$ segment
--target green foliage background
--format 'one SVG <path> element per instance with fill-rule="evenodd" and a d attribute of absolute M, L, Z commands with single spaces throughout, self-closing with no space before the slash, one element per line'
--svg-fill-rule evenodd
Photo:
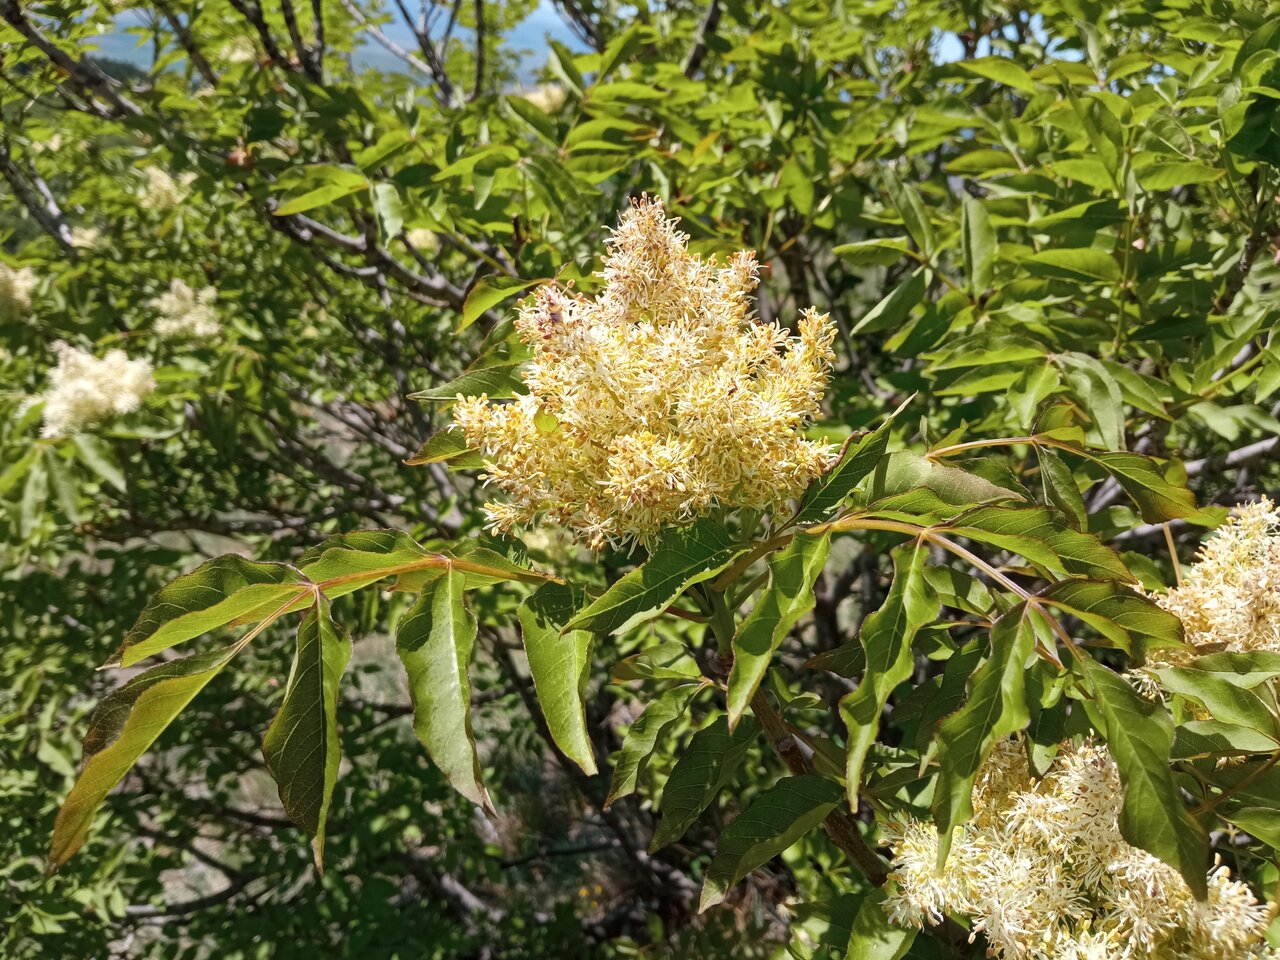
<path fill-rule="evenodd" d="M 530 280 L 559 277 L 590 291 L 607 227 L 631 195 L 661 195 L 703 253 L 756 249 L 765 268 L 758 315 L 788 323 L 809 304 L 831 312 L 841 330 L 836 374 L 820 433 L 841 440 L 894 412 L 894 449 L 1026 435 L 1039 423 L 1078 422 L 1095 448 L 1155 456 L 1210 509 L 1275 491 L 1280 361 L 1274 350 L 1280 33 L 1272 4 L 1247 2 L 861 3 L 557 3 L 582 52 L 547 43 L 538 90 L 520 88 L 518 55 L 504 39 L 531 3 L 428 4 L 432 25 L 394 73 L 356 67 L 359 44 L 377 44 L 398 6 L 353 2 L 0 3 L 0 257 L 39 276 L 31 314 L 0 311 L 0 611 L 7 655 L 0 664 L 0 953 L 7 957 L 537 957 L 810 956 L 844 893 L 837 848 L 812 833 L 732 895 L 729 907 L 696 916 L 698 889 L 721 829 L 778 771 L 762 745 L 750 746 L 741 772 L 682 842 L 647 855 L 659 791 L 706 705 L 671 724 L 641 776 L 646 790 L 603 810 L 608 777 L 587 777 L 553 750 L 514 635 L 515 598 L 476 593 L 480 630 L 472 693 L 477 742 L 498 816 L 489 822 L 452 791 L 416 743 L 389 635 L 407 599 L 372 589 L 335 601 L 356 649 L 339 713 L 345 761 L 333 801 L 324 878 L 312 871 L 302 834 L 281 815 L 258 742 L 281 700 L 293 640 L 275 625 L 203 693 L 124 782 L 83 852 L 50 880 L 42 874 L 55 809 L 73 781 L 88 709 L 120 679 L 97 671 L 156 588 L 206 558 L 229 551 L 284 561 L 333 534 L 377 526 L 406 530 L 428 546 L 483 536 L 474 472 L 402 464 L 449 416 L 405 396 L 452 381 L 482 355 L 492 371 L 521 358 L 509 339 L 509 306 Z M 857 672 L 805 668 L 808 657 L 839 651 L 889 591 L 889 536 L 839 542 L 815 590 L 815 610 L 785 641 L 771 688 L 822 736 L 837 734 L 827 710 Z M 998 487 L 1025 482 L 1114 547 L 1149 587 L 1172 581 L 1150 476 L 1136 505 L 1100 463 L 1077 462 L 1054 475 L 1034 456 L 995 449 L 965 467 Z M 141 411 L 70 439 L 41 439 L 39 403 L 57 340 L 151 357 L 159 385 Z M 656 642 L 697 641 L 687 623 L 596 643 L 586 703 L 591 747 L 602 768 L 651 689 L 608 681 L 621 659 Z M 222 334 L 200 343 L 159 339 L 148 303 L 175 279 L 217 289 Z M 615 579 L 631 560 L 607 554 L 602 569 L 554 537 L 528 540 L 530 559 L 592 585 Z M 95 40 L 122 7 L 155 61 L 143 72 L 95 58 Z M 175 208 L 147 211 L 139 202 L 147 166 L 191 181 Z M 1170 527 L 1185 561 L 1216 514 L 1185 507 Z M 1270 853 L 1234 851 L 1245 874 L 1264 880 Z M 69 244 L 72 227 L 101 231 L 92 249 Z M 412 248 L 413 229 L 431 230 L 438 242 Z M 882 733 L 891 744 L 914 732 L 891 724 Z"/>

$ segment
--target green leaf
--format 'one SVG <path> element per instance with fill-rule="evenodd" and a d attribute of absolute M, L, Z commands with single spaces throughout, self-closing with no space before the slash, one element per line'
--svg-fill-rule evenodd
<path fill-rule="evenodd" d="M 1251 688 L 1276 677 L 1280 676 L 1280 654 L 1266 651 L 1253 651 L 1245 653 L 1227 651 L 1196 658 L 1193 664 L 1195 669 L 1216 674 L 1224 680 L 1246 688 Z"/>
<path fill-rule="evenodd" d="M 966 279 L 970 292 L 979 294 L 987 290 L 992 284 L 996 245 L 996 236 L 983 204 L 975 198 L 966 198 L 962 209 L 961 244 Z"/>
<path fill-rule="evenodd" d="M 787 547 L 771 556 L 768 564 L 770 580 L 750 613 L 742 622 L 733 641 L 733 663 L 727 686 L 727 705 L 730 726 L 734 726 L 747 708 L 767 671 L 773 655 L 800 618 L 813 609 L 815 602 L 813 587 L 825 564 L 830 550 L 830 538 L 825 535 L 808 535 L 800 532 Z"/>
<path fill-rule="evenodd" d="M 1222 815 L 1227 819 L 1249 835 L 1274 849 L 1280 847 L 1280 811 L 1273 807 L 1248 806 L 1234 809 Z"/>
<path fill-rule="evenodd" d="M 396 186 L 391 183 L 377 183 L 372 187 L 373 205 L 381 234 L 386 241 L 399 235 L 404 225 L 403 210 L 400 196 Z"/>
<path fill-rule="evenodd" d="M 892 169 L 886 169 L 883 174 L 885 186 L 893 204 L 902 220 L 907 231 L 926 255 L 931 255 L 934 247 L 934 237 L 928 212 L 917 190 L 912 185 L 903 183 Z"/>
<path fill-rule="evenodd" d="M 468 446 L 462 432 L 452 427 L 447 427 L 436 432 L 424 442 L 416 453 L 403 461 L 406 465 L 413 466 L 450 462 L 460 468 L 484 468 L 484 457 L 479 451 Z"/>
<path fill-rule="evenodd" d="M 802 524 L 814 523 L 827 519 L 839 509 L 859 483 L 874 470 L 887 450 L 893 416 L 874 431 L 855 442 L 848 443 L 836 464 L 810 485 L 803 496 L 794 522 Z"/>
<path fill-rule="evenodd" d="M 962 707 L 942 721 L 937 733 L 940 771 L 936 782 L 932 810 L 939 835 L 939 864 L 944 863 L 951 845 L 952 831 L 973 816 L 972 789 L 978 771 L 996 743 L 1026 726 L 1029 720 L 1025 688 L 1026 661 L 1033 654 L 1036 638 L 1034 612 L 1024 601 L 1000 617 L 992 627 L 990 656 L 974 673 L 969 697 Z"/>
<path fill-rule="evenodd" d="M 1125 791 L 1120 824 L 1124 839 L 1177 869 L 1199 901 L 1207 896 L 1208 839 L 1203 826 L 1188 813 L 1169 764 L 1174 735 L 1173 722 L 1162 706 L 1145 701 L 1123 678 L 1089 658 L 1078 659 L 1077 665 L 1095 696 L 1090 707 L 1118 766 Z"/>
<path fill-rule="evenodd" d="M 566 629 L 585 629 L 600 634 L 620 634 L 662 612 L 689 587 L 714 577 L 745 551 L 747 545 L 735 542 L 724 528 L 713 520 L 704 518 L 690 527 L 669 530 L 655 548 L 649 559 L 615 583 L 600 597 L 571 621 Z"/>
<path fill-rule="evenodd" d="M 811 830 L 821 824 L 841 800 L 841 790 L 836 784 L 820 776 L 811 774 L 784 778 L 756 797 L 749 807 L 722 832 L 715 857 L 707 869 L 699 907 L 700 912 L 721 902 L 730 889 L 750 872 L 786 850 Z"/>
<path fill-rule="evenodd" d="M 957 66 L 981 77 L 1028 94 L 1035 94 L 1039 91 L 1036 84 L 1028 72 L 1012 60 L 1002 57 L 990 56 L 985 58 L 958 61 Z"/>
<path fill-rule="evenodd" d="M 483 313 L 517 293 L 532 286 L 547 282 L 545 278 L 524 279 L 518 277 L 500 276 L 498 277 L 483 277 L 475 284 L 467 295 L 462 314 L 455 332 L 461 332 L 471 326 Z"/>
<path fill-rule="evenodd" d="M 108 662 L 108 666 L 131 666 L 152 655 L 230 623 L 271 616 L 305 608 L 310 604 L 312 593 L 299 569 L 285 564 L 249 561 L 237 555 L 226 555 L 209 561 L 165 586 L 153 596 L 125 637 L 121 646 Z"/>
<path fill-rule="evenodd" d="M 190 701 L 207 685 L 245 645 L 243 640 L 223 650 L 165 662 L 148 669 L 102 699 L 92 715 L 84 741 L 84 758 L 79 776 L 56 816 L 49 857 L 51 868 L 60 867 L 80 848 L 87 836 L 95 813 L 110 790 L 117 784 Z"/>
<path fill-rule="evenodd" d="M 468 673 L 477 631 L 476 620 L 464 603 L 465 576 L 460 571 L 453 570 L 428 580 L 419 597 L 397 626 L 396 649 L 406 670 L 414 713 L 414 731 L 439 769 L 457 792 L 488 811 L 493 809 L 482 778 L 471 722 L 471 685 Z"/>
<path fill-rule="evenodd" d="M 1193 184 L 1213 182 L 1224 175 L 1225 170 L 1196 162 L 1179 161 L 1173 162 L 1156 163 L 1137 171 L 1137 181 L 1146 191 L 1162 191 Z"/>
<path fill-rule="evenodd" d="M 948 529 L 948 534 L 964 537 L 1017 553 L 1038 566 L 1058 574 L 1068 576 L 1084 576 L 1133 582 L 1134 578 L 1117 553 L 1100 541 L 1096 535 L 1080 532 L 1067 525 L 1060 515 L 1045 507 L 1023 507 L 993 505 L 979 507 L 966 513 Z"/>
<path fill-rule="evenodd" d="M 855 265 L 869 265 L 888 266 L 898 262 L 907 251 L 909 244 L 905 238 L 874 238 L 856 242 L 838 245 L 832 248 L 832 253 L 849 260 Z"/>
<path fill-rule="evenodd" d="M 72 438 L 79 460 L 102 480 L 122 492 L 126 490 L 126 479 L 109 445 L 101 439 L 91 434 L 79 433 Z"/>
<path fill-rule="evenodd" d="M 441 385 L 409 394 L 408 399 L 418 401 L 453 401 L 460 396 L 486 396 L 490 399 L 505 399 L 524 394 L 528 390 L 520 373 L 525 363 L 521 362 L 500 363 L 467 371 L 453 380 Z"/>
<path fill-rule="evenodd" d="M 658 680 L 671 679 L 684 681 L 700 679 L 702 672 L 688 647 L 680 641 L 668 641 L 644 648 L 641 652 L 625 658 L 615 665 L 612 675 L 614 681 L 622 683 L 637 680 Z"/>
<path fill-rule="evenodd" d="M 590 776 L 596 772 L 595 754 L 588 734 L 584 700 L 590 675 L 593 635 L 586 631 L 563 632 L 566 625 L 580 605 L 574 591 L 569 585 L 549 583 L 542 586 L 520 605 L 518 614 L 523 640 L 536 693 L 550 732 L 558 747 Z"/>
<path fill-rule="evenodd" d="M 1093 357 L 1076 353 L 1058 354 L 1058 361 L 1062 366 L 1065 377 L 1092 421 L 1104 446 L 1112 450 L 1122 450 L 1125 445 L 1125 421 L 1122 395 L 1114 375 Z"/>
<path fill-rule="evenodd" d="M 1122 452 L 1084 454 L 1099 464 L 1115 479 L 1139 508 L 1144 520 L 1149 523 L 1160 523 L 1183 518 L 1199 518 L 1202 514 L 1196 504 L 1194 495 L 1183 484 L 1170 481 L 1153 459 L 1137 454 Z"/>
<path fill-rule="evenodd" d="M 688 745 L 680 754 L 663 789 L 660 820 L 656 828 L 649 850 L 653 852 L 680 839 L 735 774 L 759 730 L 758 723 L 751 717 L 744 718 L 731 733 L 726 716 L 721 716 L 708 726 L 694 734 Z"/>
<path fill-rule="evenodd" d="M 918 933 L 916 929 L 893 924 L 884 906 L 889 892 L 882 888 L 871 888 L 864 897 L 853 922 L 846 953 L 846 960 L 901 960 L 911 947 Z"/>
<path fill-rule="evenodd" d="M 884 297 L 863 316 L 850 333 L 861 334 L 878 332 L 898 327 L 904 321 L 911 309 L 923 300 L 930 275 L 928 268 L 921 266 Z"/>
<path fill-rule="evenodd" d="M 276 216 L 287 216 L 305 212 L 366 190 L 369 186 L 369 180 L 358 172 L 343 168 L 320 164 L 304 167 L 302 180 L 298 185 L 304 191 L 295 194 L 272 212 Z"/>
<path fill-rule="evenodd" d="M 928 753 L 935 739 L 938 724 L 961 707 L 965 700 L 970 678 L 986 652 L 986 644 L 975 637 L 947 659 L 938 687 L 921 712 L 916 728 L 915 747 L 922 757 Z"/>
<path fill-rule="evenodd" d="M 897 451 L 881 459 L 874 469 L 868 500 L 874 506 L 877 501 L 924 488 L 930 491 L 946 504 L 966 507 L 980 503 L 1016 499 L 1018 494 L 961 469 L 937 462 L 909 451 Z"/>
<path fill-rule="evenodd" d="M 1123 650 L 1130 652 L 1183 646 L 1183 628 L 1179 618 L 1161 608 L 1150 598 L 1114 581 L 1102 582 L 1071 580 L 1055 584 L 1042 594 L 1043 600 L 1083 622 Z"/>
<path fill-rule="evenodd" d="M 514 146 L 504 144 L 487 146 L 463 155 L 433 176 L 436 182 L 491 173 L 499 169 L 508 167 L 519 158 L 519 153 Z"/>
<path fill-rule="evenodd" d="M 520 566 L 498 553 L 464 540 L 454 557 L 426 550 L 405 532 L 393 530 L 368 530 L 335 536 L 308 550 L 297 560 L 297 565 L 311 581 L 323 587 L 325 595 L 331 598 L 345 595 L 389 577 L 395 577 L 391 590 L 417 592 L 425 582 L 447 569 L 455 569 L 464 575 L 466 590 L 510 580 L 541 584 L 552 578 Z"/>
<path fill-rule="evenodd" d="M 1169 667 L 1154 671 L 1167 691 L 1200 702 L 1216 720 L 1249 728 L 1275 740 L 1280 732 L 1276 718 L 1268 708 L 1264 700 L 1252 691 L 1215 674 L 1182 667 Z"/>
<path fill-rule="evenodd" d="M 862 627 L 861 640 L 866 657 L 866 669 L 859 687 L 840 701 L 840 714 L 848 730 L 847 787 L 851 804 L 856 806 L 865 756 L 876 738 L 881 714 L 894 688 L 910 677 L 913 663 L 911 644 L 920 628 L 933 621 L 939 612 L 939 603 L 923 573 L 929 549 L 924 543 L 916 541 L 896 548 L 893 553 L 895 572 L 892 586 L 883 606 L 867 617 Z"/>
<path fill-rule="evenodd" d="M 703 686 L 698 683 L 687 683 L 670 688 L 648 704 L 628 730 L 617 759 L 605 807 L 635 791 L 638 780 L 663 733 L 682 716 L 692 698 Z"/>
<path fill-rule="evenodd" d="M 1088 524 L 1086 508 L 1078 485 L 1071 470 L 1062 458 L 1049 448 L 1037 445 L 1036 452 L 1041 468 L 1041 478 L 1046 501 L 1063 513 L 1077 530 L 1086 529 Z"/>
<path fill-rule="evenodd" d="M 317 869 L 323 872 L 323 852 L 327 817 L 340 762 L 340 742 L 337 721 L 339 684 L 351 655 L 351 642 L 332 618 L 328 601 L 321 596 L 299 626 L 295 658 L 285 689 L 284 700 L 266 732 L 262 749 L 267 768 L 278 785 L 281 802 L 290 819 L 304 829 L 310 838 Z"/>
<path fill-rule="evenodd" d="M 1189 759 L 1201 757 L 1244 756 L 1255 754 L 1271 754 L 1280 749 L 1274 737 L 1262 734 L 1248 727 L 1214 720 L 1193 720 L 1178 726 L 1170 756 L 1176 759 Z"/>
<path fill-rule="evenodd" d="M 1082 282 L 1101 282 L 1116 283 L 1122 279 L 1120 267 L 1112 254 L 1091 248 L 1048 249 L 1026 256 L 1023 261 L 1033 275 Z"/>

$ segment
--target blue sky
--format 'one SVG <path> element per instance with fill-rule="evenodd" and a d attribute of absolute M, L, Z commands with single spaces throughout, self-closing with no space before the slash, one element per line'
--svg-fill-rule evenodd
<path fill-rule="evenodd" d="M 547 61 L 548 37 L 564 43 L 573 49 L 582 49 L 582 45 L 566 25 L 550 0 L 541 0 L 539 6 L 508 34 L 508 43 L 514 48 L 527 51 L 522 71 L 527 77 L 533 75 Z M 98 41 L 101 55 L 147 66 L 151 61 L 151 49 L 148 43 L 139 48 L 137 35 L 126 32 L 130 26 L 139 22 L 137 13 L 126 13 L 117 19 L 117 31 L 103 35 Z M 403 70 L 403 64 L 375 42 L 369 39 L 357 54 L 358 63 L 387 70 Z M 415 42 L 410 28 L 398 17 L 383 29 L 389 37 L 405 48 L 413 48 Z"/>

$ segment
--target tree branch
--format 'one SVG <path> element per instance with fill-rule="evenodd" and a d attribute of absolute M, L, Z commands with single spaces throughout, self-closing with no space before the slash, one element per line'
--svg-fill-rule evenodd
<path fill-rule="evenodd" d="M 707 42 L 710 37 L 714 36 L 721 16 L 721 9 L 719 0 L 712 0 L 699 29 L 696 41 L 687 58 L 684 67 L 683 72 L 686 77 L 692 79 L 699 70 L 707 52 Z"/>

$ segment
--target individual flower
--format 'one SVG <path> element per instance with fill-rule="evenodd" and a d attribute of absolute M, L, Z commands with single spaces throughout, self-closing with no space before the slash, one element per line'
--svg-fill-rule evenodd
<path fill-rule="evenodd" d="M 897 887 L 885 903 L 892 923 L 914 927 L 939 923 L 946 914 L 962 914 L 986 937 L 993 957 L 1008 960 L 1254 960 L 1271 956 L 1263 940 L 1273 912 L 1219 863 L 1208 874 L 1209 896 L 1199 904 L 1177 870 L 1123 840 L 1119 826 L 1123 790 L 1117 767 L 1103 745 L 1093 740 L 1063 744 L 1048 772 L 1039 781 L 1031 775 L 1021 744 L 1011 739 L 999 745 L 980 770 L 973 793 L 975 816 L 957 831 L 944 866 L 937 866 L 938 833 L 931 824 L 912 818 L 886 827 L 895 852 L 893 881 Z"/>
<path fill-rule="evenodd" d="M 155 332 L 162 337 L 179 337 L 208 338 L 216 335 L 221 330 L 214 307 L 217 291 L 212 285 L 205 287 L 197 292 L 181 280 L 174 278 L 171 283 L 168 291 L 151 300 L 150 305 L 161 315 L 155 326 Z"/>
<path fill-rule="evenodd" d="M 1153 650 L 1148 658 L 1157 664 L 1183 662 L 1201 653 L 1225 649 L 1237 652 L 1261 651 L 1280 652 L 1280 509 L 1265 497 L 1254 503 L 1237 507 L 1229 519 L 1203 544 L 1195 563 L 1185 568 L 1180 585 L 1155 598 L 1160 606 L 1179 617 L 1183 624 L 1187 648 Z"/>
<path fill-rule="evenodd" d="M 141 208 L 158 212 L 168 210 L 182 202 L 187 194 L 187 190 L 196 177 L 193 172 L 186 172 L 176 180 L 166 171 L 156 166 L 148 166 L 141 171 L 145 180 L 139 199 Z"/>
<path fill-rule="evenodd" d="M 664 524 L 687 524 L 717 507 L 771 508 L 796 496 L 827 467 L 832 451 L 827 444 L 806 439 L 801 431 L 816 415 L 827 384 L 835 330 L 826 315 L 804 311 L 795 337 L 779 326 L 753 319 L 748 296 L 758 281 L 754 254 L 739 252 L 724 265 L 692 255 L 659 201 L 643 198 L 622 214 L 601 273 L 603 288 L 594 300 L 553 284 L 545 285 L 520 309 L 515 329 L 534 354 L 523 376 L 529 392 L 509 403 L 493 403 L 485 396 L 459 398 L 454 417 L 468 444 L 484 452 L 488 480 L 505 492 L 508 500 L 485 505 L 491 528 L 502 531 L 546 517 L 570 530 L 576 539 L 597 550 L 607 542 L 652 541 Z"/>
<path fill-rule="evenodd" d="M 29 267 L 14 268 L 0 261 L 0 319 L 15 319 L 26 315 L 31 309 L 31 295 L 38 283 L 38 279 L 33 269 Z"/>
<path fill-rule="evenodd" d="M 49 375 L 49 387 L 44 396 L 44 423 L 42 435 L 46 437 L 62 436 L 105 418 L 131 412 L 139 407 L 142 400 L 155 386 L 150 363 L 145 359 L 130 359 L 124 351 L 117 349 L 111 350 L 101 359 L 86 351 L 78 349 L 60 341 L 53 347 L 59 362 Z"/>

